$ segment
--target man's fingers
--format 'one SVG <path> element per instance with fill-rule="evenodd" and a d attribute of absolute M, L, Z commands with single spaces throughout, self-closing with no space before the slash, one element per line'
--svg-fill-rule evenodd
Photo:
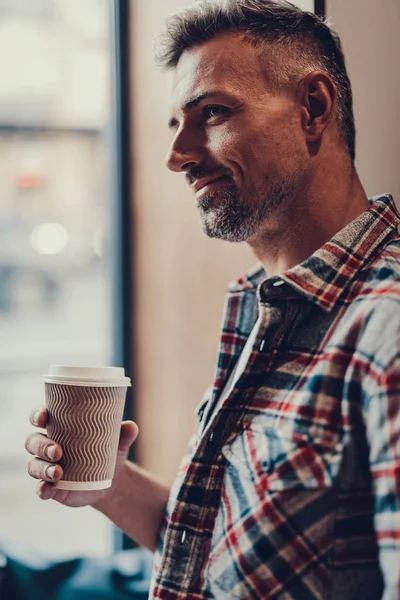
<path fill-rule="evenodd" d="M 132 421 L 126 421 L 122 423 L 118 451 L 127 451 L 130 447 L 137 437 L 139 432 L 139 429 L 136 423 Z"/>
<path fill-rule="evenodd" d="M 47 424 L 48 420 L 48 414 L 47 409 L 43 407 L 40 407 L 33 410 L 32 411 L 29 417 L 29 420 L 31 424 L 37 427 L 41 428 L 45 428 Z"/>
<path fill-rule="evenodd" d="M 38 458 L 34 458 L 28 462 L 28 472 L 31 477 L 49 482 L 54 482 L 59 480 L 62 476 L 63 472 L 61 466 L 52 464 Z"/>
<path fill-rule="evenodd" d="M 27 439 L 25 445 L 26 450 L 31 454 L 45 460 L 52 462 L 57 462 L 61 459 L 62 455 L 62 450 L 60 446 L 53 441 L 49 439 L 46 435 L 38 433 L 32 433 Z"/>
<path fill-rule="evenodd" d="M 52 484 L 45 481 L 42 481 L 38 484 L 37 489 L 37 495 L 43 500 L 48 500 L 53 498 L 57 490 L 52 486 Z"/>

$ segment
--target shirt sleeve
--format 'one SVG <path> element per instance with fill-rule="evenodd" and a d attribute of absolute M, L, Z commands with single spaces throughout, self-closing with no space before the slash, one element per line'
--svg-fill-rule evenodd
<path fill-rule="evenodd" d="M 157 538 L 157 545 L 154 557 L 153 570 L 153 581 L 157 574 L 160 566 L 164 543 L 165 534 L 168 526 L 170 516 L 180 488 L 188 468 L 191 463 L 192 457 L 198 445 L 198 440 L 197 429 L 190 439 L 183 457 L 180 463 L 177 475 L 171 488 L 168 501 L 161 526 Z"/>
<path fill-rule="evenodd" d="M 370 450 L 370 467 L 372 478 L 375 511 L 374 516 L 375 529 L 379 552 L 379 559 L 384 581 L 384 591 L 383 600 L 400 600 L 400 353 L 381 373 L 376 382 L 375 393 L 370 400 L 366 414 L 367 433 Z"/>
<path fill-rule="evenodd" d="M 198 445 L 202 419 L 210 399 L 213 387 L 209 386 L 206 390 L 200 402 L 194 410 L 196 421 L 195 430 L 188 443 L 184 454 L 179 466 L 177 475 L 171 488 L 169 498 L 164 515 L 162 525 L 159 531 L 157 539 L 157 546 L 155 554 L 153 572 L 153 578 L 157 573 L 160 565 L 163 549 L 165 535 L 171 513 L 179 491 Z"/>

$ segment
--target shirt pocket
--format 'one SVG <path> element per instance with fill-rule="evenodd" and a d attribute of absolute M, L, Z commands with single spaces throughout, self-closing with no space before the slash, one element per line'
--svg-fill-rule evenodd
<path fill-rule="evenodd" d="M 257 415 L 252 421 L 244 419 L 242 431 L 221 449 L 227 461 L 219 509 L 212 538 L 207 579 L 215 598 L 250 598 L 248 581 L 251 581 L 252 597 L 297 599 L 302 597 L 302 590 L 307 588 L 315 591 L 315 598 L 325 598 L 332 574 L 326 561 L 332 548 L 336 500 L 335 480 L 338 474 L 343 446 L 328 435 L 312 436 L 299 431 L 294 420 L 278 421 L 267 415 Z M 297 586 L 299 572 L 305 587 L 299 590 Z M 277 568 L 285 576 L 281 581 L 276 575 Z"/>
<path fill-rule="evenodd" d="M 228 462 L 227 468 L 236 470 L 241 477 L 267 492 L 273 493 L 306 489 L 314 489 L 332 487 L 338 474 L 342 453 L 342 445 L 338 440 L 333 444 L 331 440 L 327 440 L 320 436 L 312 437 L 299 432 L 293 427 L 292 423 L 282 424 L 272 427 L 268 419 L 256 419 L 245 424 L 243 430 L 234 440 L 223 447 L 222 452 Z"/>

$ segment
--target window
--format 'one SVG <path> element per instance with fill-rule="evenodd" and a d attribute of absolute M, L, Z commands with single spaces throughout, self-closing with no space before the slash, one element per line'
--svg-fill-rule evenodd
<path fill-rule="evenodd" d="M 113 528 L 107 519 L 92 509 L 69 509 L 52 502 L 42 502 L 35 494 L 36 483 L 26 474 L 27 453 L 24 449 L 24 438 L 32 429 L 28 421 L 30 409 L 45 402 L 42 378 L 49 364 L 105 365 L 113 363 L 111 293 L 112 267 L 109 231 L 113 208 L 111 149 L 114 137 L 110 115 L 111 2 L 104 0 L 0 0 L 0 146 L 2 159 L 0 165 L 0 368 L 2 418 L 0 422 L 0 537 L 50 552 L 56 557 L 85 553 L 106 555 L 113 548 Z"/>
<path fill-rule="evenodd" d="M 314 12 L 314 0 L 296 0 L 292 2 L 294 4 L 303 10 L 309 11 L 310 12 Z"/>

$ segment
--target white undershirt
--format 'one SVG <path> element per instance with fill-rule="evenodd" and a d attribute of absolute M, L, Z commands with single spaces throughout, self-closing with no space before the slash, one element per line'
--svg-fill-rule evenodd
<path fill-rule="evenodd" d="M 261 315 L 256 322 L 236 363 L 225 386 L 221 393 L 220 397 L 217 404 L 214 409 L 212 418 L 211 418 L 203 432 L 203 435 L 207 431 L 226 398 L 230 395 L 238 380 L 245 370 L 253 349 L 254 345 L 260 325 Z M 204 416 L 205 422 L 209 417 L 210 406 Z"/>

